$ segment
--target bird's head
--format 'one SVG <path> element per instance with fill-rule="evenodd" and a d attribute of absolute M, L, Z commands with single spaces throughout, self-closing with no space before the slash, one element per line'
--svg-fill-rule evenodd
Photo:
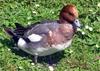
<path fill-rule="evenodd" d="M 67 22 L 71 24 L 74 24 L 78 27 L 80 27 L 80 24 L 78 18 L 78 11 L 77 9 L 74 5 L 70 4 L 69 4 L 65 6 L 61 9 L 59 17 L 59 19 L 61 23 Z"/>

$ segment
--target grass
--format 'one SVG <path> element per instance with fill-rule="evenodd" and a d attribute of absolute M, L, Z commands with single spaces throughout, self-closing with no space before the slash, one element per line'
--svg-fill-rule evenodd
<path fill-rule="evenodd" d="M 55 71 L 100 71 L 100 5 L 100 1 L 98 0 L 60 0 L 62 1 L 58 0 L 0 0 L 0 71 L 49 71 L 47 67 L 46 68 L 47 63 L 46 59 L 49 57 L 40 57 L 39 63 L 36 65 L 35 66 L 32 60 L 32 56 L 20 50 L 19 51 L 14 49 L 13 48 L 14 44 L 10 39 L 10 38 L 4 31 L 2 26 L 6 25 L 4 26 L 8 27 L 15 28 L 15 27 L 14 23 L 17 22 L 21 23 L 24 26 L 28 25 L 26 24 L 34 23 L 37 21 L 45 20 L 48 19 L 53 20 L 58 19 L 58 17 L 60 10 L 63 6 L 64 5 L 70 3 L 75 4 L 79 11 L 79 18 L 84 27 L 84 28 L 78 31 L 81 31 L 77 33 L 74 38 L 72 45 L 68 48 L 62 53 L 59 53 L 52 55 L 54 60 L 56 60 L 57 66 L 55 67 Z M 90 25 L 88 26 L 94 30 L 92 30 L 85 27 L 88 25 Z M 77 35 L 77 34 L 81 34 L 82 35 Z"/>

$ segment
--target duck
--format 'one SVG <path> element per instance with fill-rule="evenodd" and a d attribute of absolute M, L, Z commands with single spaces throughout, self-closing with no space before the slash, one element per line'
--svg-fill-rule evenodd
<path fill-rule="evenodd" d="M 35 56 L 35 62 L 37 62 L 38 55 L 39 56 L 45 56 L 50 55 L 63 50 L 70 46 L 72 42 L 74 34 L 76 33 L 78 27 L 79 28 L 81 26 L 80 22 L 78 18 L 78 11 L 76 7 L 74 7 L 76 6 L 72 4 L 68 4 L 64 6 L 61 10 L 59 14 L 59 18 L 58 20 L 54 20 L 54 21 L 49 20 L 38 22 L 35 23 L 27 26 L 26 27 L 21 25 L 22 24 L 16 23 L 15 24 L 16 28 L 15 29 L 7 28 L 4 29 L 11 37 L 17 45 L 18 47 L 19 48 L 27 53 L 32 55 Z"/>

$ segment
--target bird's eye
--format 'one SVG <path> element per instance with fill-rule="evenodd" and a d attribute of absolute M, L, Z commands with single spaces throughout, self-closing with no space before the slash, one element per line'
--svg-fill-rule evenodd
<path fill-rule="evenodd" d="M 69 12 L 68 14 L 72 16 L 73 16 L 73 14 Z"/>
<path fill-rule="evenodd" d="M 77 23 L 80 21 L 77 19 L 74 21 Z"/>
<path fill-rule="evenodd" d="M 77 23 L 79 21 L 76 20 L 75 22 Z"/>

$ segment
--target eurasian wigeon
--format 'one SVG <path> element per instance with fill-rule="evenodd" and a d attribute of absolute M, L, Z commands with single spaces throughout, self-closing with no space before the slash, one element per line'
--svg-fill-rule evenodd
<path fill-rule="evenodd" d="M 71 4 L 69 4 L 65 6 L 61 9 L 59 16 L 59 20 L 51 21 L 45 21 L 39 22 L 35 24 L 33 24 L 27 27 L 24 27 L 17 23 L 15 23 L 16 27 L 16 28 L 17 29 L 13 30 L 9 28 L 5 28 L 5 30 L 13 39 L 18 46 L 19 48 L 28 53 L 35 56 L 35 60 L 37 63 L 37 56 L 45 56 L 50 55 L 63 50 L 71 45 L 72 40 L 77 28 L 81 26 L 80 25 L 78 18 L 78 12 L 75 6 Z"/>

